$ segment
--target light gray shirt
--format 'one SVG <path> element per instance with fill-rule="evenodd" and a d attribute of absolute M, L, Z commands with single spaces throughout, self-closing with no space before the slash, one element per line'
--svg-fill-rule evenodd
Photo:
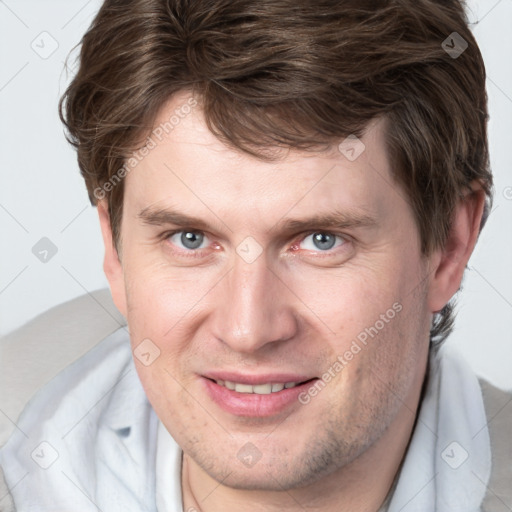
<path fill-rule="evenodd" d="M 58 375 L 31 400 L 21 416 L 18 427 L 0 453 L 0 463 L 18 512 L 123 511 L 182 512 L 181 481 L 181 449 L 161 424 L 147 399 L 134 367 L 128 335 L 125 329 L 119 329 Z M 481 510 L 491 469 L 490 440 L 480 386 L 477 378 L 459 357 L 443 349 L 431 356 L 428 384 L 408 450 L 388 502 L 388 512 L 475 512 Z"/>

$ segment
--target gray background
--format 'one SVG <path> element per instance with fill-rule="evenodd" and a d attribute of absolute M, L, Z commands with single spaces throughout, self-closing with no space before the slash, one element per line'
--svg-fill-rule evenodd
<path fill-rule="evenodd" d="M 64 61 L 90 23 L 101 1 L 55 0 L 0 0 L 0 231 L 2 238 L 0 257 L 0 335 L 7 333 L 54 305 L 107 285 L 102 269 L 103 248 L 95 208 L 90 206 L 72 148 L 66 143 L 57 113 L 57 102 L 72 74 L 72 68 L 64 70 Z M 496 193 L 493 211 L 469 264 L 460 295 L 456 331 L 448 343 L 456 350 L 462 351 L 477 372 L 501 387 L 512 388 L 512 152 L 512 0 L 481 0 L 468 3 L 474 33 L 481 48 L 487 67 L 490 116 L 489 134 Z M 33 253 L 33 247 L 49 250 L 44 263 Z M 48 238 L 58 251 L 53 254 L 42 237 Z"/>

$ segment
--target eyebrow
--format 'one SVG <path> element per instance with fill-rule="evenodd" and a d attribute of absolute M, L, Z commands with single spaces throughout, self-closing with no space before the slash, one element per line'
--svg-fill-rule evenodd
<path fill-rule="evenodd" d="M 349 210 L 344 212 L 336 210 L 327 214 L 320 214 L 304 219 L 297 219 L 289 218 L 278 221 L 269 231 L 279 230 L 283 234 L 306 231 L 316 229 L 342 229 L 364 227 L 370 227 L 377 224 L 377 219 L 366 212 L 361 211 Z M 228 226 L 219 219 L 213 224 L 205 221 L 197 217 L 187 215 L 170 208 L 159 209 L 155 209 L 151 207 L 147 207 L 139 212 L 138 216 L 144 224 L 159 226 L 171 224 L 181 227 L 185 227 L 192 228 L 204 231 L 211 231 L 213 228 L 218 230 L 222 229 L 221 225 Z"/>
<path fill-rule="evenodd" d="M 153 207 L 149 206 L 139 212 L 138 217 L 145 224 L 149 225 L 162 226 L 172 224 L 181 227 L 186 227 L 198 229 L 206 231 L 211 230 L 212 228 L 212 224 L 204 221 L 204 220 L 197 217 L 187 215 L 171 208 L 155 209 Z M 217 229 L 220 229 L 223 223 L 219 218 L 218 221 L 213 227 Z"/>
<path fill-rule="evenodd" d="M 278 229 L 284 233 L 307 231 L 315 229 L 343 229 L 375 226 L 377 223 L 377 219 L 368 213 L 353 210 L 343 211 L 336 210 L 330 213 L 317 215 L 304 219 L 285 219 L 278 222 L 273 229 Z"/>

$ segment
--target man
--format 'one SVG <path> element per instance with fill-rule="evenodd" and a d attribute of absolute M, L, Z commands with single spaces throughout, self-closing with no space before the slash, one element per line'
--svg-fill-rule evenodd
<path fill-rule="evenodd" d="M 490 207 L 492 184 L 487 152 L 485 70 L 459 2 L 422 0 L 415 2 L 194 0 L 106 0 L 83 41 L 79 71 L 64 96 L 61 111 L 93 204 L 97 204 L 105 248 L 104 268 L 116 306 L 126 319 L 129 330 L 119 329 L 56 378 L 27 406 L 16 432 L 0 453 L 6 482 L 18 510 L 248 511 L 307 510 L 338 511 L 447 511 L 506 510 L 510 505 L 510 462 L 499 459 L 511 444 L 495 434 L 486 393 L 498 396 L 441 346 L 453 322 L 451 303 Z"/>

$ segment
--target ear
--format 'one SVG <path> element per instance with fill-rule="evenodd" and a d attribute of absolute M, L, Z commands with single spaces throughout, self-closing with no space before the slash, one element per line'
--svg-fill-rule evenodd
<path fill-rule="evenodd" d="M 450 232 L 443 248 L 438 250 L 432 255 L 430 269 L 432 276 L 429 291 L 429 308 L 432 313 L 440 311 L 459 289 L 465 269 L 478 238 L 485 201 L 485 194 L 480 185 L 475 182 L 468 193 L 460 200 L 456 207 Z"/>
<path fill-rule="evenodd" d="M 122 265 L 114 244 L 108 209 L 108 205 L 105 200 L 101 200 L 97 206 L 103 240 L 105 248 L 104 265 L 103 263 L 104 272 L 109 282 L 111 292 L 114 303 L 123 316 L 127 318 L 126 298 L 124 276 Z"/>

